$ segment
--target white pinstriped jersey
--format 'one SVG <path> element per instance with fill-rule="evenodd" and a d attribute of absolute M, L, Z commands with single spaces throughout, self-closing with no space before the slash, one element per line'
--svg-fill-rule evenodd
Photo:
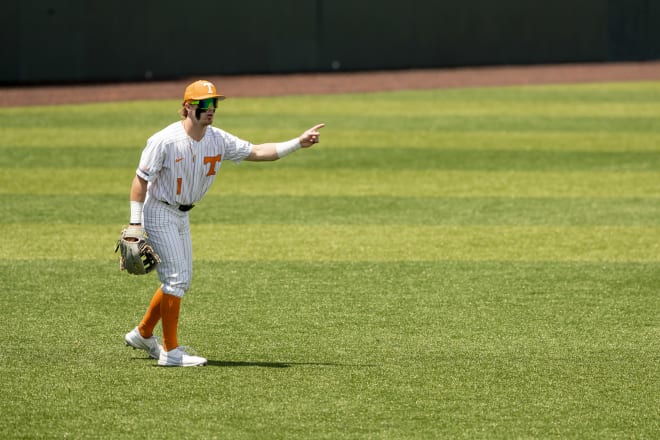
<path fill-rule="evenodd" d="M 184 128 L 181 120 L 170 125 L 149 138 L 140 160 L 139 166 L 136 172 L 138 176 L 149 182 L 149 193 L 151 197 L 175 205 L 190 205 L 200 200 L 206 193 L 214 181 L 223 161 L 227 159 L 238 163 L 250 154 L 252 144 L 218 128 L 208 126 L 202 140 L 198 142 L 189 137 Z"/>

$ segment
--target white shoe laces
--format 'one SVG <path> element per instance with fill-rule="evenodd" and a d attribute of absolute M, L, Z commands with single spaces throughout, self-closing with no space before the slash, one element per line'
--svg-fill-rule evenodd
<path fill-rule="evenodd" d="M 181 351 L 183 355 L 184 354 L 190 356 L 198 356 L 198 352 L 192 348 L 188 346 L 180 346 L 176 348 Z"/>

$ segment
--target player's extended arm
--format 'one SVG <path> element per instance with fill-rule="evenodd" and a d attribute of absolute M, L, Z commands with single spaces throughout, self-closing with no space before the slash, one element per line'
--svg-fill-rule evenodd
<path fill-rule="evenodd" d="M 249 161 L 272 161 L 277 160 L 301 148 L 309 148 L 320 141 L 320 134 L 319 130 L 325 126 L 322 122 L 307 130 L 300 136 L 289 141 L 278 143 L 268 143 L 253 145 L 251 154 L 245 159 Z"/>

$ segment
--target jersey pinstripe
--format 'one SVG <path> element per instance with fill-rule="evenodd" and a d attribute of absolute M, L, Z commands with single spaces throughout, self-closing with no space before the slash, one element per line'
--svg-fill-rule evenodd
<path fill-rule="evenodd" d="M 252 144 L 218 128 L 208 126 L 204 136 L 198 143 L 186 133 L 181 120 L 170 125 L 149 138 L 143 151 L 137 171 L 138 176 L 149 182 L 149 193 L 151 197 L 172 205 L 190 205 L 200 200 L 212 185 L 224 160 L 230 160 L 238 163 L 247 157 L 251 151 Z"/>

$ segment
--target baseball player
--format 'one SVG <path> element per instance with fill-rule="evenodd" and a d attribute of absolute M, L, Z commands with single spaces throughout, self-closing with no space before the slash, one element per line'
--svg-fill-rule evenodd
<path fill-rule="evenodd" d="M 275 161 L 302 148 L 308 148 L 319 142 L 322 124 L 316 125 L 290 141 L 255 145 L 211 125 L 219 102 L 225 98 L 210 81 L 199 80 L 186 87 L 180 112 L 182 119 L 168 126 L 148 139 L 130 189 L 130 228 L 144 228 L 148 235 L 148 242 L 162 260 L 156 267 L 161 285 L 156 291 L 139 325 L 124 336 L 126 344 L 136 349 L 143 349 L 162 366 L 195 366 L 206 365 L 207 359 L 189 353 L 179 344 L 177 336 L 181 299 L 190 287 L 192 275 L 192 246 L 188 213 L 206 193 L 214 181 L 224 161 Z M 163 346 L 160 345 L 152 330 L 162 320 Z"/>

